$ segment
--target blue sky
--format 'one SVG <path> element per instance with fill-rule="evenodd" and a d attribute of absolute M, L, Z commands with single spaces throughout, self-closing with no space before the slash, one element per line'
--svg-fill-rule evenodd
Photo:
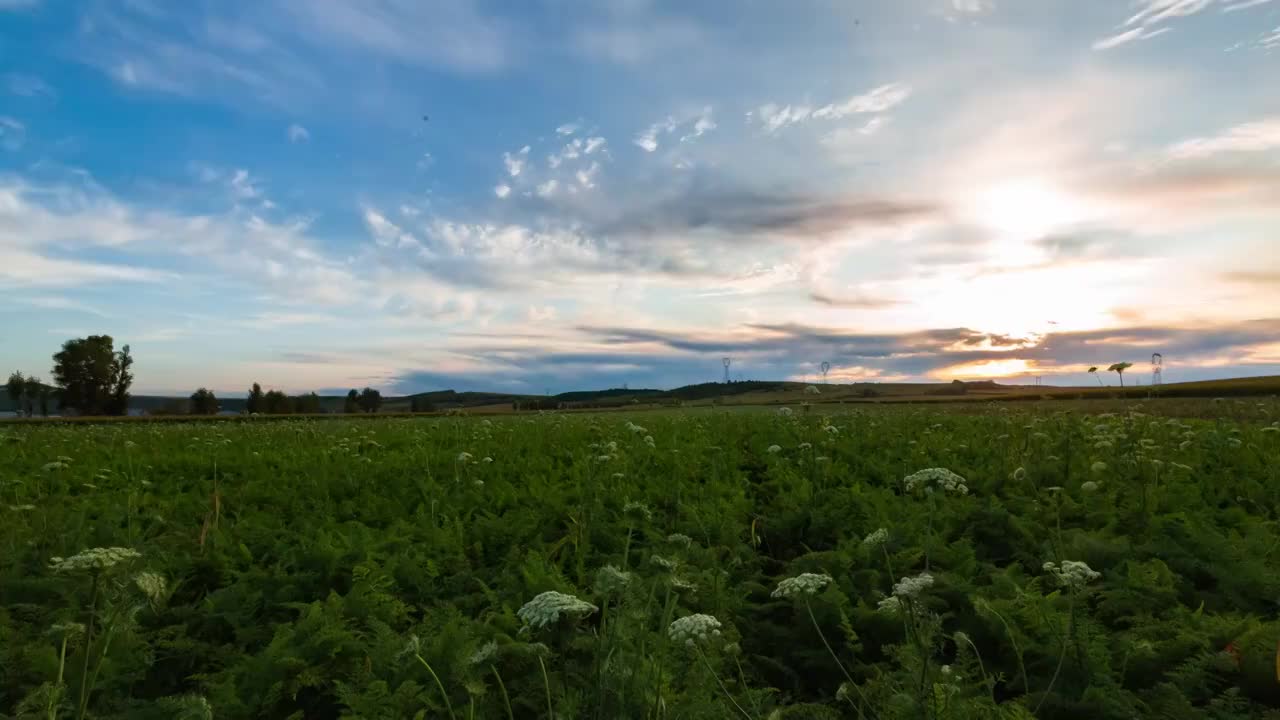
<path fill-rule="evenodd" d="M 253 381 L 295 392 L 371 385 L 393 393 L 445 388 L 541 392 L 623 385 L 665 387 L 720 378 L 723 355 L 745 379 L 813 378 L 827 360 L 833 381 L 980 378 L 1091 384 L 1087 367 L 1165 355 L 1167 381 L 1280 372 L 1280 0 L 799 0 L 792 2 L 277 0 L 212 2 L 0 0 L 0 367 L 48 376 L 51 355 L 65 338 L 105 332 L 134 347 L 137 392 L 240 391 Z"/>

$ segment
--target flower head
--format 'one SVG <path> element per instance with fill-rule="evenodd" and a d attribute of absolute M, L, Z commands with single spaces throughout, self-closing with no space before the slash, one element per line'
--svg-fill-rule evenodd
<path fill-rule="evenodd" d="M 929 468 L 915 472 L 903 479 L 908 493 L 919 489 L 928 491 L 932 489 L 940 490 L 948 494 L 963 495 L 968 494 L 968 489 L 965 479 L 957 474 L 945 468 Z"/>
<path fill-rule="evenodd" d="M 1060 585 L 1076 590 L 1081 589 L 1090 582 L 1101 577 L 1101 574 L 1093 570 L 1083 561 L 1064 560 L 1060 565 L 1052 562 L 1046 562 L 1043 566 L 1044 570 L 1054 575 Z"/>
<path fill-rule="evenodd" d="M 496 656 L 499 648 L 496 642 L 491 640 L 480 647 L 471 655 L 468 661 L 470 665 L 478 665 L 488 663 Z"/>
<path fill-rule="evenodd" d="M 160 602 L 165 595 L 167 588 L 167 583 L 165 578 L 160 574 L 148 571 L 144 571 L 134 577 L 134 583 L 138 588 L 151 602 L 156 603 Z"/>
<path fill-rule="evenodd" d="M 916 576 L 903 578 L 894 585 L 893 592 L 894 596 L 912 598 L 917 596 L 924 590 L 933 585 L 934 579 L 932 575 L 927 572 L 923 572 Z"/>
<path fill-rule="evenodd" d="M 722 624 L 714 617 L 706 614 L 693 614 L 675 620 L 669 625 L 668 635 L 671 640 L 677 642 L 682 642 L 689 646 L 693 646 L 697 642 L 707 642 L 713 637 L 720 637 Z"/>
<path fill-rule="evenodd" d="M 776 454 L 782 451 L 782 447 L 776 444 L 772 444 L 767 449 L 768 454 Z"/>
<path fill-rule="evenodd" d="M 652 520 L 652 511 L 643 503 L 635 501 L 629 501 L 624 504 L 623 513 L 637 519 Z"/>
<path fill-rule="evenodd" d="M 862 545 L 870 547 L 881 545 L 887 542 L 888 536 L 888 532 L 886 528 L 879 528 L 866 536 L 862 541 Z"/>
<path fill-rule="evenodd" d="M 1098 482 L 1093 481 L 1087 481 L 1081 484 L 1081 488 L 1082 492 L 1087 493 L 1095 493 L 1099 488 Z"/>
<path fill-rule="evenodd" d="M 611 595 L 622 591 L 628 586 L 632 578 L 631 573 L 622 570 L 612 565 L 606 565 L 597 572 L 595 580 L 595 588 L 602 594 Z"/>
<path fill-rule="evenodd" d="M 692 545 L 692 538 L 687 535 L 680 533 L 673 533 L 667 536 L 666 540 L 671 543 L 688 547 Z"/>
<path fill-rule="evenodd" d="M 804 573 L 798 576 L 782 580 L 776 589 L 772 592 L 771 597 L 778 598 L 791 598 L 802 595 L 812 596 L 816 594 L 824 587 L 832 582 L 831 576 L 824 574 Z"/>
<path fill-rule="evenodd" d="M 777 412 L 781 417 L 788 418 L 792 416 L 793 412 L 791 408 L 787 407 L 780 407 Z"/>
<path fill-rule="evenodd" d="M 536 596 L 518 610 L 517 614 L 528 626 L 538 629 L 559 621 L 562 616 L 576 619 L 588 616 L 597 611 L 597 607 L 574 596 L 554 591 L 546 591 Z"/>
<path fill-rule="evenodd" d="M 73 622 L 67 622 L 65 623 L 55 623 L 49 628 L 48 633 L 55 636 L 64 636 L 69 637 L 84 634 L 86 629 L 84 624 Z"/>
<path fill-rule="evenodd" d="M 1091 466 L 1091 471 L 1095 473 L 1101 473 L 1106 471 L 1108 466 L 1105 462 L 1099 461 L 1095 461 Z"/>
<path fill-rule="evenodd" d="M 68 558 L 54 557 L 50 559 L 50 568 L 56 572 L 71 572 L 84 570 L 97 571 L 108 569 L 122 563 L 140 558 L 141 554 L 129 548 L 114 547 L 88 549 Z"/>

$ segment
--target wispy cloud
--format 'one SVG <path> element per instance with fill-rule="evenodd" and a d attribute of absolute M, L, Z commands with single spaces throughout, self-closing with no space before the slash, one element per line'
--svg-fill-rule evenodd
<path fill-rule="evenodd" d="M 1169 31 L 1168 23 L 1174 20 L 1197 15 L 1216 5 L 1221 7 L 1223 13 L 1232 13 L 1269 4 L 1274 0 L 1137 0 L 1138 11 L 1118 26 L 1117 32 L 1096 41 L 1093 45 L 1094 50 L 1107 50 L 1140 40 L 1144 40 L 1159 36 Z"/>
<path fill-rule="evenodd" d="M 0 116 L 0 148 L 10 151 L 16 151 L 22 148 L 26 140 L 26 129 L 25 125 L 12 117 Z"/>
<path fill-rule="evenodd" d="M 1169 157 L 1180 160 L 1199 159 L 1223 153 L 1254 153 L 1280 149 L 1280 116 L 1243 124 L 1233 127 L 1218 135 L 1188 139 L 1171 146 L 1167 152 Z"/>
<path fill-rule="evenodd" d="M 6 73 L 3 77 L 5 86 L 11 94 L 24 97 L 37 97 L 56 98 L 57 94 L 53 87 L 49 85 L 38 76 L 20 73 Z"/>
<path fill-rule="evenodd" d="M 760 124 L 767 133 L 774 133 L 785 127 L 811 120 L 839 120 L 852 115 L 885 112 L 906 101 L 912 94 L 911 86 L 899 83 L 893 83 L 877 87 L 866 93 L 853 96 L 840 103 L 830 103 L 816 108 L 806 104 L 781 106 L 775 103 L 764 104 L 751 113 L 751 118 Z"/>
<path fill-rule="evenodd" d="M 648 152 L 655 152 L 660 146 L 664 136 L 674 134 L 679 128 L 688 128 L 688 132 L 681 135 L 680 142 L 690 142 L 716 129 L 718 126 L 713 119 L 713 109 L 709 105 L 694 113 L 688 113 L 680 116 L 670 115 L 664 119 L 652 124 L 638 134 L 633 141 L 635 145 Z"/>
<path fill-rule="evenodd" d="M 1092 46 L 1094 50 L 1109 50 L 1133 42 L 1153 38 L 1170 32 L 1170 28 L 1162 28 L 1151 30 L 1141 27 L 1137 27 L 1097 40 Z"/>
<path fill-rule="evenodd" d="M 514 154 L 507 152 L 503 154 L 503 160 L 507 173 L 513 178 L 520 175 L 524 167 L 531 148 L 527 144 Z"/>
<path fill-rule="evenodd" d="M 303 126 L 295 123 L 290 125 L 287 129 L 287 137 L 291 143 L 295 143 L 304 142 L 310 140 L 310 132 Z"/>

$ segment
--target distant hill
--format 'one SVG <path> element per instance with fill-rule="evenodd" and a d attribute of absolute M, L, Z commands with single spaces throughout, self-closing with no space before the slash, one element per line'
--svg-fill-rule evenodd
<path fill-rule="evenodd" d="M 383 412 L 408 412 L 415 406 L 439 412 L 460 409 L 508 410 L 605 409 L 632 406 L 723 405 L 772 405 L 797 403 L 944 402 L 959 400 L 1014 400 L 1148 397 L 1153 389 L 1149 386 L 1064 387 L 1002 384 L 990 381 L 935 383 L 865 383 L 813 385 L 817 392 L 808 391 L 809 383 L 781 381 L 747 381 L 730 383 L 701 383 L 668 390 L 616 388 L 567 392 L 549 396 L 491 392 L 460 392 L 448 390 L 384 397 Z M 1154 391 L 1161 397 L 1203 397 L 1280 395 L 1280 375 L 1165 384 Z M 187 397 L 136 395 L 130 399 L 130 411 L 148 414 L 184 412 Z M 244 394 L 218 397 L 222 413 L 243 413 L 247 402 Z M 321 396 L 321 409 L 328 413 L 341 413 L 346 395 Z M 0 412 L 13 412 L 15 406 L 0 386 Z"/>

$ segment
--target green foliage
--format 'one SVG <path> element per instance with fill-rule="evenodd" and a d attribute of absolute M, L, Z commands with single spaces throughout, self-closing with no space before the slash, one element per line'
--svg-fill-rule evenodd
<path fill-rule="evenodd" d="M 259 383 L 254 382 L 247 397 L 245 411 L 249 414 L 260 414 L 266 412 L 266 406 L 265 395 Z"/>
<path fill-rule="evenodd" d="M 190 414 L 201 415 L 212 415 L 217 414 L 219 407 L 218 400 L 212 391 L 205 388 L 200 388 L 190 396 L 188 405 Z"/>
<path fill-rule="evenodd" d="M 59 352 L 54 355 L 54 380 L 59 389 L 60 402 L 63 408 L 70 408 L 83 415 L 125 415 L 128 409 L 129 391 L 133 378 L 131 367 L 133 362 L 129 346 L 125 344 L 119 352 L 114 350 L 113 338 L 103 335 L 65 341 Z"/>
<path fill-rule="evenodd" d="M 1163 419 L 1136 405 L 1119 414 L 1047 414 L 1004 405 L 954 415 L 940 408 L 877 407 L 789 413 L 744 410 L 424 418 L 9 425 L 0 441 L 0 714 L 23 717 L 236 718 L 630 718 L 1125 719 L 1137 717 L 1274 719 L 1280 696 L 1275 674 L 1280 582 L 1273 568 L 1280 541 L 1280 406 L 1273 399 L 1254 409 L 1265 421 Z M 963 478 L 967 493 L 939 482 L 907 489 L 905 477 L 948 479 L 939 466 Z"/>

